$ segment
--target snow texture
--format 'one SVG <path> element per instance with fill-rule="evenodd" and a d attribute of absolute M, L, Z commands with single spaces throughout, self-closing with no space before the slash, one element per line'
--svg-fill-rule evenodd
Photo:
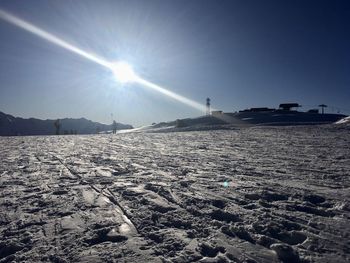
<path fill-rule="evenodd" d="M 266 127 L 225 130 L 164 133 L 128 133 L 113 135 L 10 137 L 0 137 L 0 169 L 0 262 L 250 262 L 350 262 L 350 190 L 350 135 L 348 126 L 327 125 L 302 127 Z"/>

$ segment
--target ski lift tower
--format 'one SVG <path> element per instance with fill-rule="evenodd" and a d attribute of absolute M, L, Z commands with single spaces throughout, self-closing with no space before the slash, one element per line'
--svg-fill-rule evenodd
<path fill-rule="evenodd" d="M 210 98 L 207 98 L 206 101 L 206 115 L 209 116 L 210 114 Z"/>
<path fill-rule="evenodd" d="M 321 107 L 322 111 L 321 109 L 323 115 L 324 113 L 324 108 L 328 107 L 328 106 L 324 104 L 321 104 L 317 106 Z"/>

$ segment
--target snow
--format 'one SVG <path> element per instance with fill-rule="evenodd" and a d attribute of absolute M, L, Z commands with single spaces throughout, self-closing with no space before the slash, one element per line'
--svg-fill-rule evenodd
<path fill-rule="evenodd" d="M 342 119 L 335 123 L 338 124 L 345 124 L 350 125 L 350 116 L 349 116 L 347 117 L 346 117 Z"/>
<path fill-rule="evenodd" d="M 19 137 L 0 137 L 0 235 L 0 262 L 209 262 L 350 262 L 349 226 L 350 208 L 350 134 L 348 129 L 337 125 L 316 126 L 239 128 L 231 130 L 176 132 L 141 132 L 116 134 Z"/>

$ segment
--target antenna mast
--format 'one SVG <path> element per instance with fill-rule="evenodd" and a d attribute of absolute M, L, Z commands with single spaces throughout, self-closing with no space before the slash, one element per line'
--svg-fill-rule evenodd
<path fill-rule="evenodd" d="M 321 107 L 322 110 L 322 114 L 324 114 L 324 108 L 328 107 L 328 106 L 324 104 L 321 104 L 317 106 Z"/>
<path fill-rule="evenodd" d="M 207 116 L 210 115 L 210 98 L 207 98 L 206 101 L 206 114 Z"/>

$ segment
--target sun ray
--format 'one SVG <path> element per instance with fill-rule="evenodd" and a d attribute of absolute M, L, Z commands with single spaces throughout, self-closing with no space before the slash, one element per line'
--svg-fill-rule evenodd
<path fill-rule="evenodd" d="M 104 67 L 109 69 L 115 76 L 117 80 L 123 83 L 128 82 L 135 82 L 140 84 L 144 86 L 157 91 L 162 94 L 174 99 L 191 107 L 202 112 L 205 111 L 204 105 L 162 87 L 149 81 L 144 79 L 139 76 L 133 71 L 132 67 L 125 62 L 119 62 L 113 63 L 81 49 L 42 29 L 28 22 L 9 13 L 5 11 L 0 9 L 0 18 L 18 27 L 60 47 L 72 52 L 98 64 Z"/>
<path fill-rule="evenodd" d="M 52 34 L 32 24 L 4 11 L 0 9 L 0 18 L 29 32 L 37 36 L 63 48 L 79 55 L 85 58 L 101 65 L 108 68 L 112 65 L 112 64 L 96 55 L 91 54 L 71 44 Z"/>
<path fill-rule="evenodd" d="M 162 87 L 158 85 L 146 80 L 139 77 L 135 81 L 147 87 L 157 91 L 163 94 L 191 107 L 198 110 L 199 111 L 204 112 L 206 108 L 205 107 L 205 106 L 195 101 L 180 95 Z"/>

